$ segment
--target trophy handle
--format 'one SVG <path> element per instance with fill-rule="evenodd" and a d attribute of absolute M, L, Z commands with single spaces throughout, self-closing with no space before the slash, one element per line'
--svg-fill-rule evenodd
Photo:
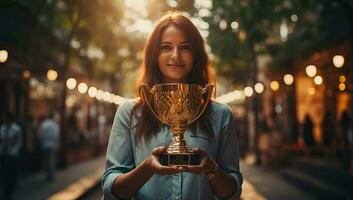
<path fill-rule="evenodd" d="M 163 121 L 157 114 L 154 110 L 152 106 L 149 101 L 149 98 L 156 93 L 155 92 L 152 88 L 152 91 L 147 84 L 141 84 L 140 87 L 141 85 L 139 92 L 141 93 L 142 90 L 142 95 L 147 104 L 151 111 L 157 119 L 159 119 L 162 123 Z"/>
<path fill-rule="evenodd" d="M 214 86 L 215 85 L 207 84 L 203 89 L 202 87 L 201 92 L 203 96 L 206 92 L 207 93 L 207 97 L 206 102 L 202 109 L 202 110 L 198 115 L 190 124 L 194 122 L 202 115 L 206 108 L 210 100 Z"/>

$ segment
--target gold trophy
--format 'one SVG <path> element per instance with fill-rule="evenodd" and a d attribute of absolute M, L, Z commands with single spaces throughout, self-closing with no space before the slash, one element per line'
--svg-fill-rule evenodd
<path fill-rule="evenodd" d="M 167 153 L 162 153 L 159 158 L 162 165 L 175 165 L 179 166 L 198 165 L 199 161 L 198 154 L 192 152 L 191 148 L 186 143 L 183 136 L 186 127 L 198 119 L 202 114 L 206 108 L 210 100 L 213 88 L 213 85 L 206 85 L 203 89 L 200 85 L 190 84 L 170 83 L 172 84 L 164 84 L 154 85 L 151 89 L 145 84 L 141 85 L 141 89 L 142 97 L 146 102 L 153 114 L 163 123 L 171 126 L 173 136 L 171 144 L 167 148 Z"/>

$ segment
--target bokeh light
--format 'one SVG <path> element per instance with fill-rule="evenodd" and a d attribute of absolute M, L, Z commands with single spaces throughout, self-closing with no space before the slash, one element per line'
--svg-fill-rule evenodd
<path fill-rule="evenodd" d="M 82 82 L 82 84 L 81 82 L 78 86 L 78 91 L 82 94 L 86 93 L 88 88 L 87 84 Z"/>
<path fill-rule="evenodd" d="M 50 68 L 47 72 L 47 79 L 50 81 L 55 81 L 57 79 L 58 75 L 58 74 L 55 70 L 51 69 Z"/>
<path fill-rule="evenodd" d="M 66 82 L 66 84 L 67 88 L 71 90 L 75 88 L 77 83 L 76 79 L 73 78 L 69 78 Z"/>
<path fill-rule="evenodd" d="M 287 85 L 292 85 L 294 81 L 294 79 L 293 75 L 289 74 L 285 74 L 283 78 L 284 83 Z"/>
<path fill-rule="evenodd" d="M 3 63 L 7 61 L 8 57 L 8 52 L 5 50 L 0 50 L 0 63 Z"/>
<path fill-rule="evenodd" d="M 314 65 L 308 65 L 305 70 L 306 70 L 306 74 L 310 77 L 314 77 L 317 73 L 317 67 Z"/>
<path fill-rule="evenodd" d="M 88 90 L 88 95 L 93 98 L 96 97 L 97 93 L 97 91 L 98 91 L 96 87 L 90 87 Z"/>
<path fill-rule="evenodd" d="M 307 93 L 310 95 L 314 95 L 316 91 L 314 87 L 310 87 L 307 89 Z"/>
<path fill-rule="evenodd" d="M 253 94 L 253 89 L 249 86 L 248 86 L 244 88 L 244 93 L 246 97 L 251 97 Z"/>
<path fill-rule="evenodd" d="M 346 88 L 346 87 L 345 83 L 339 83 L 338 88 L 340 91 L 344 91 Z"/>
<path fill-rule="evenodd" d="M 323 81 L 322 77 L 320 76 L 316 76 L 314 79 L 314 83 L 317 85 L 321 85 Z"/>
<path fill-rule="evenodd" d="M 278 91 L 279 89 L 279 85 L 278 81 L 271 81 L 270 86 L 271 90 L 274 91 Z"/>
<path fill-rule="evenodd" d="M 333 58 L 333 63 L 336 68 L 341 68 L 344 64 L 344 57 L 341 55 L 335 55 Z"/>
<path fill-rule="evenodd" d="M 261 94 L 264 90 L 264 85 L 261 83 L 256 83 L 254 87 L 255 91 L 259 94 Z"/>

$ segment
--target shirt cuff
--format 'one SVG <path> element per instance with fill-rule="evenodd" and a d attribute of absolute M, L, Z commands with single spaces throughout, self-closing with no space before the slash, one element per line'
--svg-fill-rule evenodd
<path fill-rule="evenodd" d="M 228 200 L 239 200 L 242 192 L 242 188 L 243 178 L 240 172 L 238 173 L 230 173 L 230 175 L 234 178 L 236 182 L 237 190 L 230 196 L 226 198 L 223 199 Z"/>
<path fill-rule="evenodd" d="M 114 195 L 113 190 L 113 185 L 116 178 L 122 174 L 120 173 L 113 173 L 115 174 L 110 174 L 107 178 L 103 185 L 103 196 L 102 200 L 123 200 L 121 199 Z"/>

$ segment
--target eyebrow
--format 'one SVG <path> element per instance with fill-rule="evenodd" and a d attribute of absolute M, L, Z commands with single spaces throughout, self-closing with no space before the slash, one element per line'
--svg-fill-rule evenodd
<path fill-rule="evenodd" d="M 184 41 L 179 44 L 190 44 L 190 42 Z M 173 44 L 170 42 L 163 42 L 160 44 Z"/>

